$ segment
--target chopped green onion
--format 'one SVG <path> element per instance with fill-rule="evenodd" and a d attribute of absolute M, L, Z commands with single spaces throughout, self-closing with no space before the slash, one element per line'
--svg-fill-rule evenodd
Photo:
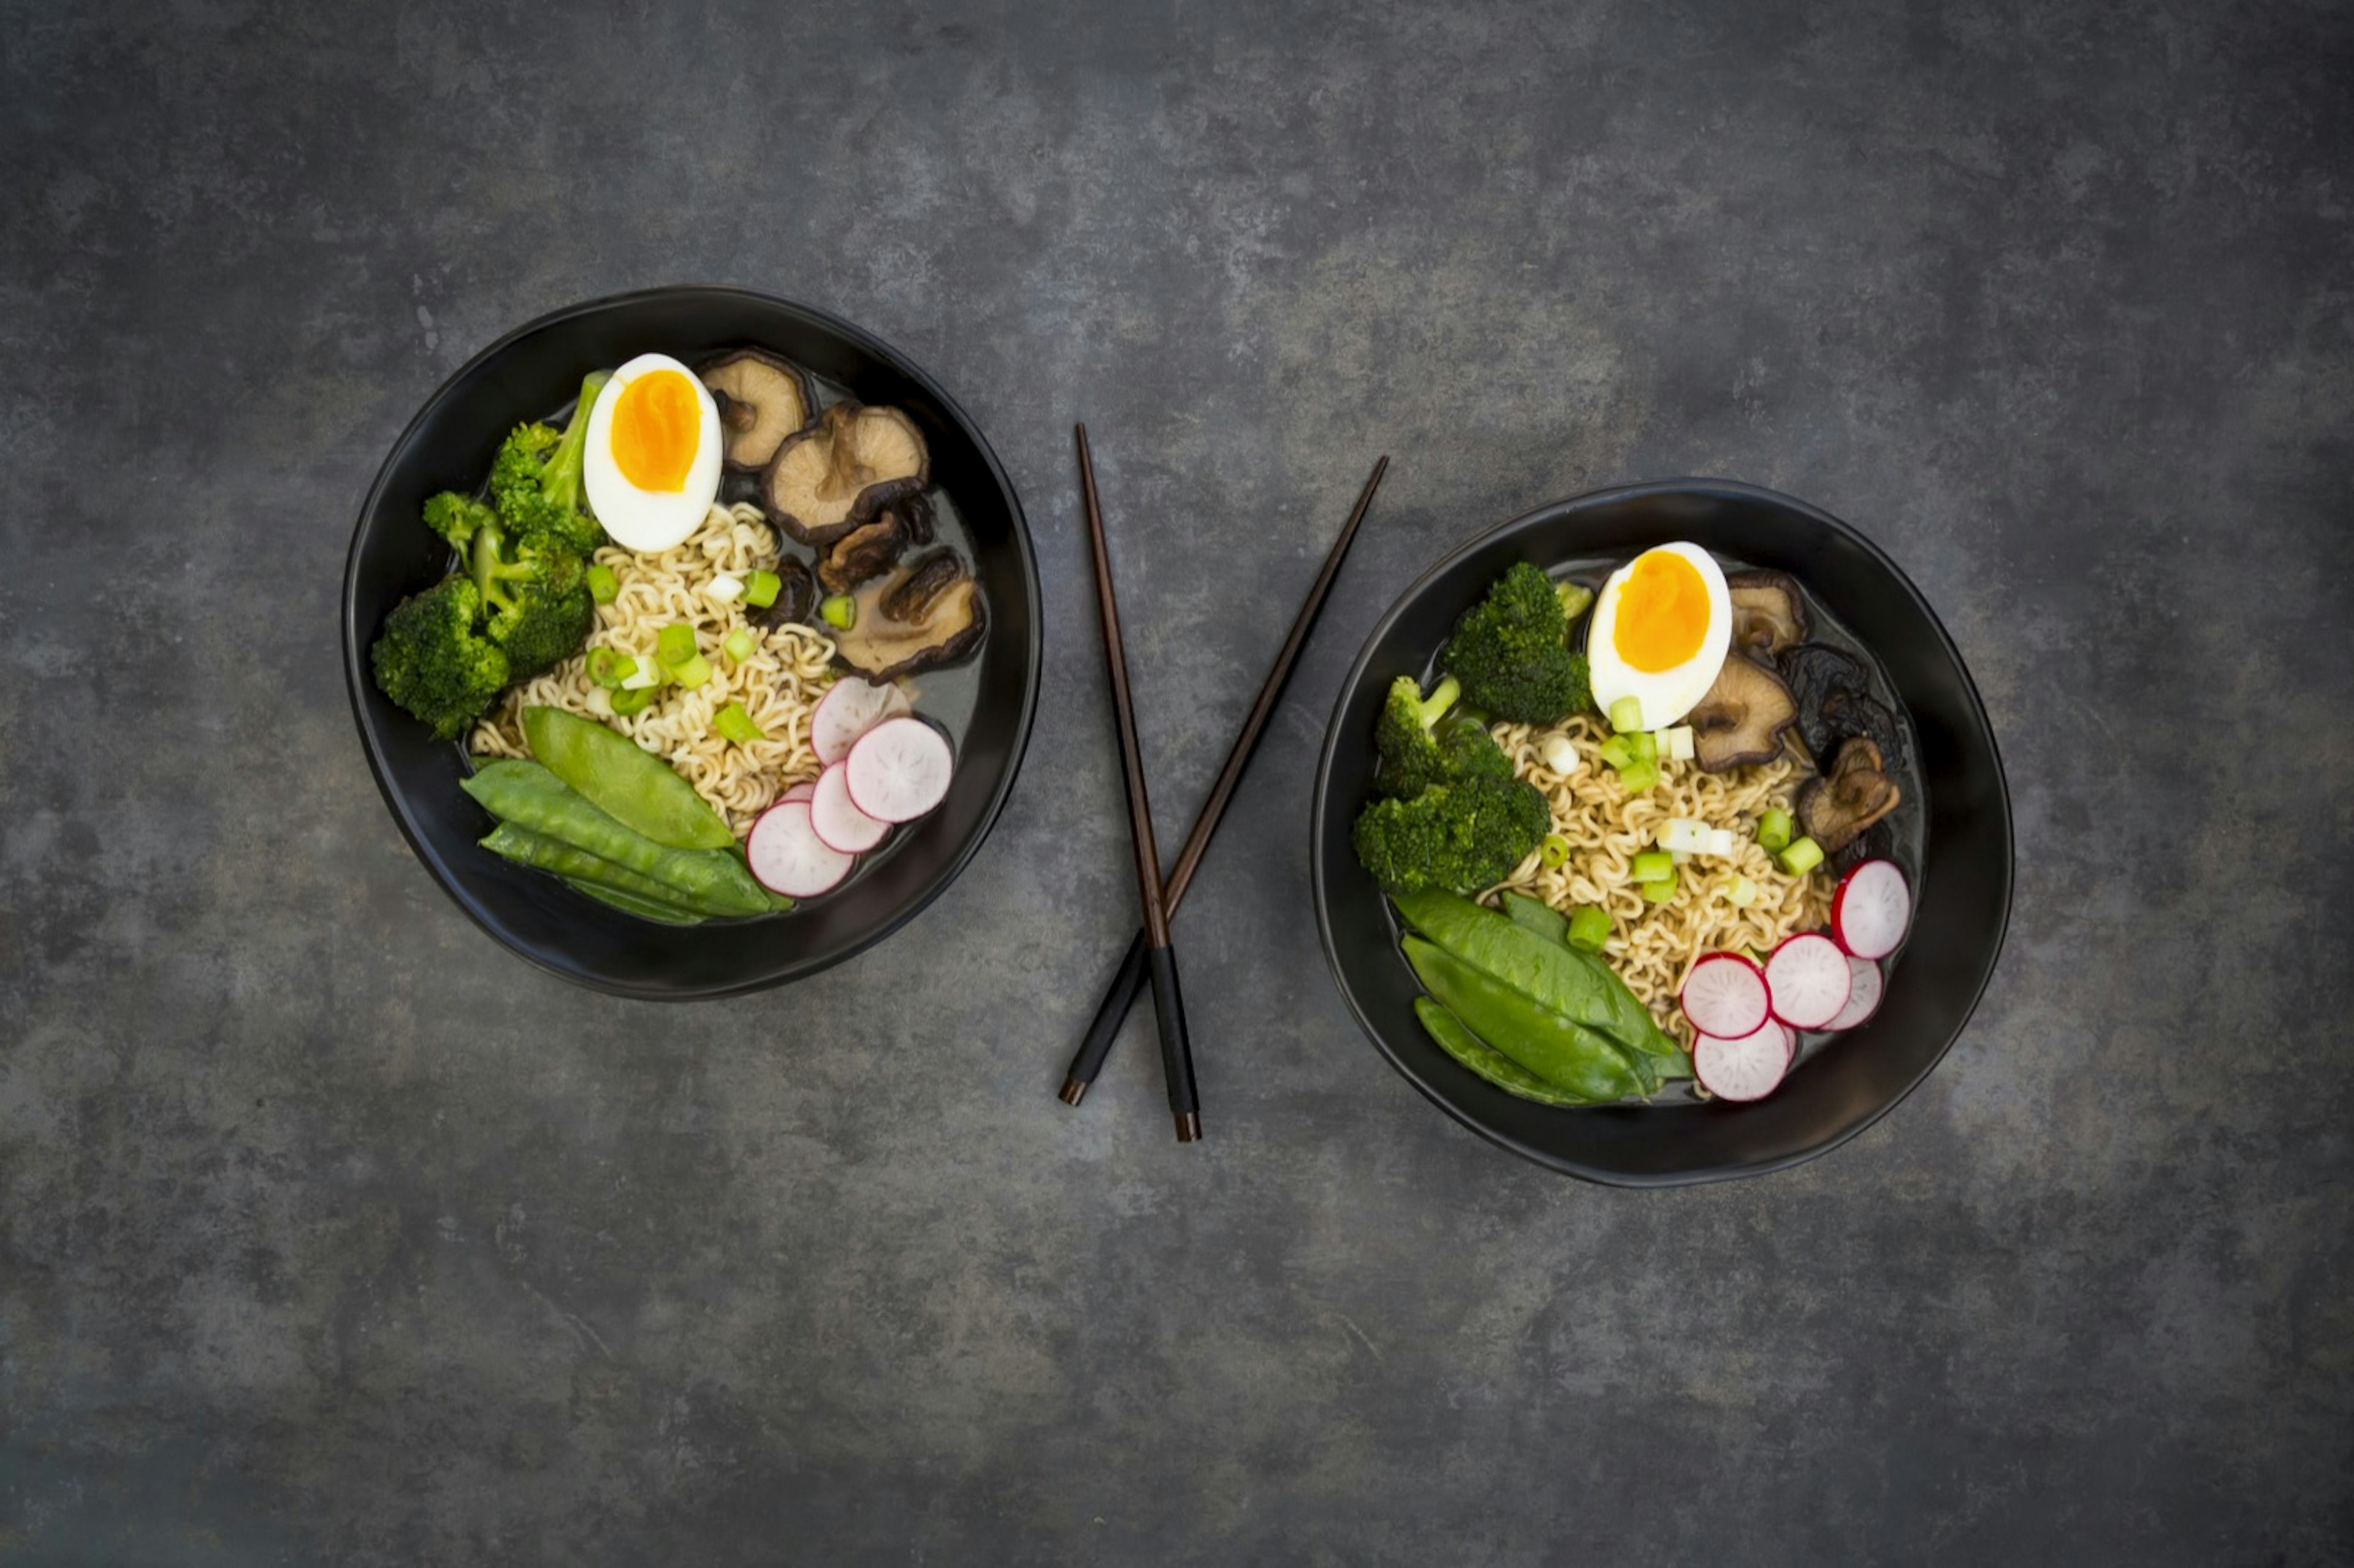
<path fill-rule="evenodd" d="M 741 579 L 729 573 L 723 572 L 715 575 L 703 589 L 706 597 L 723 605 L 732 602 L 742 596 L 745 585 Z"/>
<path fill-rule="evenodd" d="M 1674 852 L 1697 853 L 1707 847 L 1711 829 L 1700 820 L 1672 817 L 1660 824 L 1655 831 L 1656 847 Z"/>
<path fill-rule="evenodd" d="M 1659 747 L 1657 737 L 1652 732 L 1638 731 L 1629 734 L 1626 738 L 1630 742 L 1635 760 L 1653 763 L 1659 758 Z"/>
<path fill-rule="evenodd" d="M 1663 905 L 1670 900 L 1678 890 L 1680 883 L 1671 867 L 1669 877 L 1640 883 L 1639 887 L 1645 901 L 1654 905 Z"/>
<path fill-rule="evenodd" d="M 1540 758 L 1545 768 L 1555 773 L 1566 777 L 1577 771 L 1578 758 L 1575 746 L 1566 736 L 1556 734 L 1548 737 L 1540 747 Z"/>
<path fill-rule="evenodd" d="M 1657 732 L 1665 756 L 1673 760 L 1691 760 L 1695 758 L 1696 746 L 1694 730 L 1689 725 L 1670 727 Z"/>
<path fill-rule="evenodd" d="M 675 673 L 678 667 L 698 657 L 694 627 L 685 623 L 674 623 L 663 628 L 658 635 L 657 654 L 661 662 Z"/>
<path fill-rule="evenodd" d="M 592 564 L 586 568 L 585 579 L 595 603 L 601 605 L 612 604 L 618 597 L 619 586 L 617 576 L 610 567 L 602 564 Z"/>
<path fill-rule="evenodd" d="M 1565 863 L 1572 849 L 1570 842 L 1557 832 L 1545 835 L 1540 846 L 1541 863 L 1546 870 L 1557 869 Z"/>
<path fill-rule="evenodd" d="M 682 688 L 691 690 L 697 688 L 711 679 L 713 672 L 709 662 L 699 653 L 684 662 L 670 667 L 670 673 Z"/>
<path fill-rule="evenodd" d="M 1811 837 L 1800 837 L 1788 844 L 1776 857 L 1786 872 L 1794 876 L 1804 875 L 1824 862 L 1824 852 Z"/>
<path fill-rule="evenodd" d="M 1628 736 L 1614 735 L 1599 746 L 1597 756 L 1602 762 L 1614 768 L 1622 769 L 1631 765 L 1636 759 L 1632 743 Z"/>
<path fill-rule="evenodd" d="M 1611 935 L 1612 922 L 1607 910 L 1598 906 L 1581 906 L 1571 915 L 1566 940 L 1571 945 L 1589 952 L 1600 952 Z"/>
<path fill-rule="evenodd" d="M 1659 781 L 1658 764 L 1649 761 L 1637 761 L 1617 771 L 1619 785 L 1629 795 L 1644 793 L 1653 788 Z"/>
<path fill-rule="evenodd" d="M 726 739 L 739 745 L 766 738 L 765 733 L 757 726 L 740 702 L 730 702 L 717 711 L 714 718 L 715 728 Z"/>
<path fill-rule="evenodd" d="M 741 662 L 752 657 L 758 649 L 758 640 L 749 628 L 739 626 L 731 630 L 723 644 L 723 649 L 729 660 L 736 662 Z"/>
<path fill-rule="evenodd" d="M 610 694 L 610 705 L 616 715 L 630 715 L 642 712 L 650 705 L 656 695 L 658 688 L 653 684 L 617 690 Z"/>
<path fill-rule="evenodd" d="M 1632 857 L 1630 864 L 1633 876 L 1638 884 L 1674 879 L 1677 874 L 1672 855 L 1670 852 L 1655 851 L 1638 853 Z"/>
<path fill-rule="evenodd" d="M 1628 695 L 1618 698 L 1610 705 L 1607 715 L 1614 730 L 1623 734 L 1643 730 L 1641 704 L 1638 697 Z"/>
<path fill-rule="evenodd" d="M 781 579 L 778 573 L 757 569 L 747 576 L 743 598 L 748 605 L 758 608 L 769 608 L 774 605 L 781 588 Z"/>
<path fill-rule="evenodd" d="M 1566 621 L 1575 622 L 1593 603 L 1595 597 L 1594 591 L 1584 585 L 1574 582 L 1558 582 L 1553 587 Z"/>
<path fill-rule="evenodd" d="M 590 649 L 587 656 L 586 673 L 594 684 L 610 690 L 620 688 L 627 679 L 637 672 L 637 660 L 608 645 Z"/>
<path fill-rule="evenodd" d="M 1755 884 L 1744 874 L 1736 874 L 1724 889 L 1726 900 L 1736 907 L 1746 908 L 1755 902 L 1759 891 Z"/>
<path fill-rule="evenodd" d="M 854 627 L 857 612 L 855 600 L 848 595 L 832 595 L 822 600 L 819 611 L 822 620 L 837 630 L 847 630 Z"/>
<path fill-rule="evenodd" d="M 1779 853 L 1790 844 L 1794 832 L 1794 823 L 1789 811 L 1773 808 L 1763 813 L 1759 820 L 1756 835 L 1759 845 L 1770 853 Z"/>
<path fill-rule="evenodd" d="M 626 690 L 652 689 L 663 683 L 663 673 L 657 662 L 651 660 L 641 661 L 632 659 L 633 669 L 618 683 L 620 688 Z"/>

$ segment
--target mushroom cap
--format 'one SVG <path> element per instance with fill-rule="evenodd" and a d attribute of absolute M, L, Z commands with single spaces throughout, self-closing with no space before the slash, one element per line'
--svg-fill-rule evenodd
<path fill-rule="evenodd" d="M 833 543 L 817 564 L 816 577 L 829 593 L 843 593 L 891 569 L 907 548 L 929 544 L 935 535 L 931 504 L 920 492 L 883 507 L 869 521 L 857 524 Z"/>
<path fill-rule="evenodd" d="M 893 502 L 921 490 L 928 478 L 928 452 L 920 430 L 903 411 L 843 400 L 826 409 L 812 427 L 785 439 L 760 480 L 758 500 L 779 527 L 804 544 L 822 549 Z"/>
<path fill-rule="evenodd" d="M 1769 762 L 1782 751 L 1784 734 L 1797 722 L 1797 707 L 1790 690 L 1773 671 L 1739 652 L 1729 653 L 1707 694 L 1684 718 L 1694 733 L 1694 759 L 1704 771 L 1722 774 L 1738 767 Z"/>
<path fill-rule="evenodd" d="M 779 593 L 770 606 L 748 609 L 747 620 L 767 628 L 781 624 L 815 625 L 821 596 L 820 588 L 808 563 L 794 556 L 781 558 L 774 568 L 780 580 Z"/>
<path fill-rule="evenodd" d="M 1732 646 L 1759 657 L 1770 657 L 1806 641 L 1810 628 L 1801 592 L 1795 581 L 1785 573 L 1759 570 L 1729 575 L 1726 580 L 1733 614 Z"/>
<path fill-rule="evenodd" d="M 814 387 L 806 373 L 788 361 L 758 348 L 743 348 L 726 355 L 705 365 L 697 374 L 718 405 L 727 468 L 738 471 L 757 471 L 766 467 L 787 438 L 807 428 L 815 415 Z"/>
<path fill-rule="evenodd" d="M 1828 771 L 1808 781 L 1799 794 L 1796 810 L 1804 831 L 1829 855 L 1845 849 L 1858 835 L 1893 811 L 1903 797 L 1900 789 L 1885 771 L 1880 748 L 1869 736 L 1854 736 L 1842 742 Z"/>
<path fill-rule="evenodd" d="M 968 565 L 952 550 L 943 546 L 862 587 L 855 593 L 856 614 L 852 627 L 835 636 L 837 659 L 874 679 L 885 680 L 953 662 L 977 648 L 986 629 L 985 601 Z"/>

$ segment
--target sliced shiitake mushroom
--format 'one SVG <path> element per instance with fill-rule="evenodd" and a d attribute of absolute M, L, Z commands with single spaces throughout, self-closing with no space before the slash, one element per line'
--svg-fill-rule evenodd
<path fill-rule="evenodd" d="M 808 564 L 796 556 L 780 560 L 774 568 L 780 580 L 779 590 L 770 606 L 748 609 L 746 619 L 756 625 L 766 627 L 782 624 L 814 625 L 821 595 L 819 585 Z"/>
<path fill-rule="evenodd" d="M 1842 742 L 1828 771 L 1808 781 L 1797 796 L 1797 813 L 1803 832 L 1828 854 L 1837 854 L 1860 834 L 1893 811 L 1901 800 L 1901 790 L 1884 770 L 1881 750 L 1871 738 L 1857 735 Z"/>
<path fill-rule="evenodd" d="M 1695 760 L 1703 770 L 1718 774 L 1743 766 L 1769 762 L 1781 752 L 1784 734 L 1795 724 L 1798 710 L 1790 690 L 1773 671 L 1737 652 L 1728 654 L 1711 689 L 1683 720 L 1694 732 Z"/>
<path fill-rule="evenodd" d="M 827 408 L 812 428 L 787 438 L 760 478 L 759 501 L 773 522 L 802 544 L 823 549 L 894 502 L 921 491 L 928 476 L 928 454 L 923 437 L 912 419 L 899 410 L 844 401 Z"/>
<path fill-rule="evenodd" d="M 890 679 L 959 660 L 978 646 L 986 626 L 984 599 L 968 565 L 951 549 L 943 546 L 906 564 L 887 577 L 869 581 L 854 595 L 855 613 L 852 626 L 836 636 L 837 659 L 875 680 Z"/>
<path fill-rule="evenodd" d="M 1726 581 L 1733 614 L 1732 646 L 1757 657 L 1767 658 L 1806 641 L 1809 628 L 1802 595 L 1796 582 L 1784 573 L 1771 571 L 1752 571 L 1728 575 Z"/>
<path fill-rule="evenodd" d="M 810 426 L 817 409 L 813 386 L 806 373 L 787 361 L 757 348 L 735 350 L 705 366 L 698 374 L 717 405 L 725 445 L 725 466 L 737 471 L 757 471 L 768 466 L 785 440 Z"/>
<path fill-rule="evenodd" d="M 867 522 L 858 524 L 836 540 L 818 564 L 817 579 L 829 592 L 843 593 L 892 568 L 906 549 L 929 543 L 933 536 L 933 514 L 928 499 L 919 493 L 885 506 Z"/>

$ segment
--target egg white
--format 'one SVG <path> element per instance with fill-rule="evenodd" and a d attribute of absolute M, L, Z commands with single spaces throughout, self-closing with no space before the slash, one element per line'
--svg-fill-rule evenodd
<path fill-rule="evenodd" d="M 1618 655 L 1615 646 L 1615 630 L 1624 588 L 1641 555 L 1612 574 L 1597 595 L 1590 620 L 1587 646 L 1591 685 L 1596 704 L 1606 715 L 1614 703 L 1631 695 L 1639 702 L 1643 729 L 1657 729 L 1675 725 L 1698 705 L 1714 683 L 1729 649 L 1732 623 L 1729 593 L 1723 572 L 1707 552 L 1695 545 L 1679 542 L 1654 547 L 1690 561 L 1702 579 L 1708 605 L 1708 621 L 1700 648 L 1691 659 L 1662 672 L 1636 671 Z"/>
<path fill-rule="evenodd" d="M 587 431 L 583 470 L 586 494 L 591 511 L 617 545 L 643 553 L 660 552 L 682 543 L 701 525 L 716 498 L 721 477 L 723 454 L 717 408 L 709 391 L 686 366 L 667 355 L 647 353 L 620 366 L 592 408 Z M 699 408 L 696 448 L 683 487 L 679 492 L 649 491 L 637 486 L 622 473 L 611 450 L 612 423 L 620 393 L 631 382 L 654 370 L 676 371 L 693 387 Z"/>

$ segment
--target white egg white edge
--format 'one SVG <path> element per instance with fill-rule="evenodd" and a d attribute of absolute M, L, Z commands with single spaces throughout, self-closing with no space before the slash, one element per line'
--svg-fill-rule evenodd
<path fill-rule="evenodd" d="M 701 525 L 716 496 L 722 474 L 717 409 L 710 391 L 689 367 L 667 355 L 650 353 L 633 357 L 616 369 L 590 411 L 584 457 L 584 486 L 590 510 L 616 544 L 640 554 L 660 553 L 685 541 Z M 650 493 L 631 484 L 610 460 L 610 429 L 619 392 L 638 376 L 657 369 L 674 370 L 685 376 L 695 393 L 699 409 L 697 450 L 683 490 L 674 493 Z M 661 526 L 642 526 L 651 514 L 658 516 Z"/>

